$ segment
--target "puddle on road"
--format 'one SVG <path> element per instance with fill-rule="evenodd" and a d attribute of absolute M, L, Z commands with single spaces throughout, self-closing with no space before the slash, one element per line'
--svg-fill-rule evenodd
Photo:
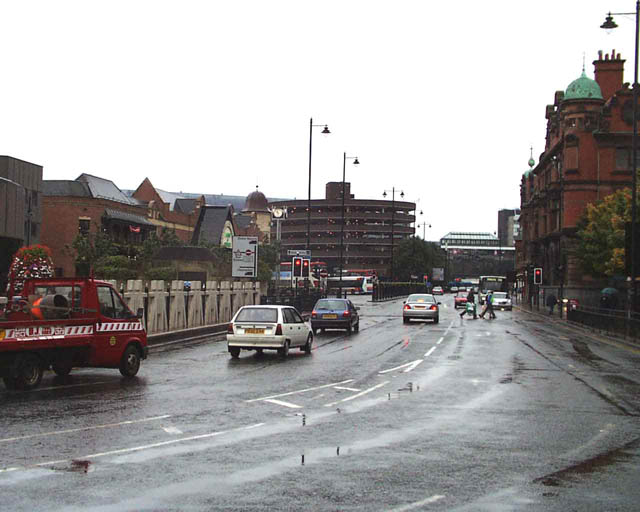
<path fill-rule="evenodd" d="M 640 437 L 619 448 L 606 452 L 573 465 L 545 476 L 533 480 L 534 483 L 539 483 L 548 487 L 558 487 L 578 481 L 579 477 L 603 471 L 619 463 L 628 461 L 637 456 L 628 452 L 628 450 L 637 450 L 640 446 Z"/>

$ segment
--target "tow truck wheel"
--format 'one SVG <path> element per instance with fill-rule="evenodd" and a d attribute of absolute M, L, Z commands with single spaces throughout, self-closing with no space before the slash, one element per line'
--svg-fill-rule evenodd
<path fill-rule="evenodd" d="M 140 355 L 136 347 L 131 345 L 126 348 L 121 360 L 119 369 L 121 374 L 126 377 L 131 377 L 135 376 L 138 372 L 140 365 Z"/>
<path fill-rule="evenodd" d="M 15 378 L 9 377 L 3 377 L 3 381 L 7 390 L 12 390 L 16 389 L 16 382 Z"/>
<path fill-rule="evenodd" d="M 242 350 L 238 347 L 230 347 L 229 350 L 229 352 L 232 358 L 234 359 L 238 359 L 241 351 Z"/>
<path fill-rule="evenodd" d="M 52 369 L 56 375 L 62 377 L 67 376 L 71 372 L 72 366 L 71 362 L 57 362 L 52 364 Z"/>
<path fill-rule="evenodd" d="M 27 354 L 18 362 L 17 375 L 15 379 L 16 387 L 23 389 L 32 389 L 38 386 L 42 380 L 43 370 L 41 362 L 39 358 L 32 354 Z"/>

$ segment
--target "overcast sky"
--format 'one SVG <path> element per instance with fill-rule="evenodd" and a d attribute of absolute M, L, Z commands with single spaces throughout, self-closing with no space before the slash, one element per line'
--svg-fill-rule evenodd
<path fill-rule="evenodd" d="M 380 198 L 384 190 L 404 191 L 406 200 L 418 202 L 418 221 L 432 224 L 425 237 L 434 241 L 450 231 L 496 231 L 498 209 L 519 207 L 519 185 L 532 149 L 536 163 L 545 143 L 545 106 L 581 74 L 584 54 L 587 74 L 591 79 L 598 49 L 620 52 L 626 61 L 625 81 L 633 82 L 634 16 L 616 16 L 619 28 L 609 34 L 599 28 L 607 12 L 630 12 L 636 8 L 632 0 L 537 0 L 533 2 L 493 1 L 362 0 L 94 1 L 57 1 L 0 0 L 0 72 L 0 153 L 44 166 L 44 179 L 74 179 L 83 172 L 112 180 L 120 189 L 135 189 L 146 176 L 160 190 L 247 196 L 257 185 L 267 197 L 307 199 L 310 117 L 318 124 L 328 124 L 332 134 L 325 137 L 313 129 L 312 198 L 324 198 L 326 182 L 342 180 L 343 152 L 360 158 L 360 167 L 347 166 L 347 178 L 357 199 Z"/>

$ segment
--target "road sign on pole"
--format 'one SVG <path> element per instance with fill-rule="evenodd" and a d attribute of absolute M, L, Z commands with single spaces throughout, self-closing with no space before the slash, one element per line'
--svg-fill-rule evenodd
<path fill-rule="evenodd" d="M 311 257 L 311 251 L 309 250 L 288 250 L 286 255 L 292 256 L 296 256 L 307 257 L 307 258 Z"/>
<path fill-rule="evenodd" d="M 248 277 L 253 278 L 257 277 L 258 247 L 258 238 L 246 236 L 234 236 L 232 240 L 232 277 Z"/>

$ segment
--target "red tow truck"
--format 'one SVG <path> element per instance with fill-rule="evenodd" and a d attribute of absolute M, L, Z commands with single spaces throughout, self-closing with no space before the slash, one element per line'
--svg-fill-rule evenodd
<path fill-rule="evenodd" d="M 142 360 L 148 355 L 147 336 L 141 320 L 143 312 L 141 307 L 135 315 L 117 291 L 110 283 L 89 278 L 42 278 L 25 280 L 22 289 L 16 293 L 10 288 L 7 305 L 0 312 L 0 376 L 8 389 L 32 389 L 40 384 L 45 370 L 51 369 L 59 376 L 67 376 L 74 367 L 118 368 L 123 376 L 131 377 L 137 374 Z"/>

